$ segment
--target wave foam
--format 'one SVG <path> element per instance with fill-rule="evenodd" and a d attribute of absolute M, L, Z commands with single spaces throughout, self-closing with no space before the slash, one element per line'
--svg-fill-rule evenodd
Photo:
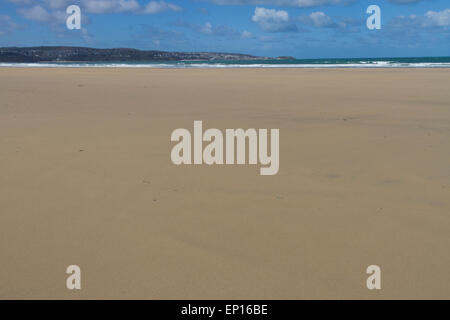
<path fill-rule="evenodd" d="M 300 64 L 296 63 L 288 64 L 266 64 L 262 63 L 248 64 L 203 63 L 150 63 L 146 64 L 120 63 L 0 63 L 0 67 L 19 68 L 157 68 L 161 69 L 168 68 L 176 69 L 197 68 L 319 68 L 317 69 L 326 68 L 450 68 L 450 63 L 445 62 L 439 63 L 422 62 L 412 63 L 405 63 L 389 61 L 360 61 L 357 63 L 337 63 L 315 64 Z"/>

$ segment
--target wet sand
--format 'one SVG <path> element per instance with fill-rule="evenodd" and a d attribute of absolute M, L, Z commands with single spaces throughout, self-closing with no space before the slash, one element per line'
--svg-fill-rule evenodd
<path fill-rule="evenodd" d="M 184 299 L 274 299 L 352 298 L 371 299 L 450 298 L 450 69 L 325 70 L 273 69 L 221 70 L 80 69 L 24 69 L 0 68 L 0 298 L 89 299 L 93 298 Z M 174 166 L 170 159 L 170 133 L 177 128 L 193 129 L 193 120 L 202 120 L 205 128 L 280 128 L 280 171 L 274 176 L 259 176 L 259 166 Z M 74 263 L 82 269 L 82 290 L 66 290 L 66 268 Z M 366 288 L 366 267 L 375 264 L 382 269 L 382 289 L 370 291 Z"/>

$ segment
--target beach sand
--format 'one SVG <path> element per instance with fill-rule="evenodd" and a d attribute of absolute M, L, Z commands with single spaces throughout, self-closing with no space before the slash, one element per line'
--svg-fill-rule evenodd
<path fill-rule="evenodd" d="M 359 298 L 363 299 L 410 298 L 450 298 L 450 69 L 334 69 L 330 70 L 296 69 L 195 70 L 147 69 L 34 69 L 0 68 L 0 298 L 89 299 L 93 298 L 184 299 L 248 299 Z M 280 128 L 280 172 L 273 176 L 260 176 L 258 166 L 174 166 L 170 160 L 171 132 L 178 127 L 193 130 L 193 120 L 202 120 L 205 128 Z M 73 264 L 81 266 L 83 289 L 70 291 L 66 287 L 66 267 Z M 382 290 L 368 290 L 366 268 L 370 265 L 381 266 Z"/>

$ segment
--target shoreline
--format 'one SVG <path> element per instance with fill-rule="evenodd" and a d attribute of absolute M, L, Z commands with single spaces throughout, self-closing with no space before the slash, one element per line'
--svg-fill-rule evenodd
<path fill-rule="evenodd" d="M 178 69 L 182 70 L 187 69 L 191 70 L 200 69 L 278 69 L 324 69 L 328 70 L 337 69 L 341 70 L 344 69 L 354 69 L 375 70 L 379 69 L 383 70 L 390 69 L 430 69 L 434 70 L 439 69 L 445 70 L 450 68 L 450 64 L 447 66 L 403 66 L 401 67 L 397 66 L 393 67 L 383 66 L 296 66 L 291 66 L 269 65 L 264 66 L 242 65 L 235 66 L 231 65 L 223 66 L 224 65 L 216 66 L 212 65 L 208 66 L 193 66 L 191 67 L 187 66 L 183 67 L 173 66 L 165 66 L 143 65 L 134 66 L 130 65 L 113 65 L 109 66 L 101 65 L 81 65 L 83 66 L 75 65 L 76 66 L 69 65 L 65 66 L 57 65 L 41 65 L 31 66 L 28 64 L 23 66 L 21 65 L 10 65 L 6 66 L 0 64 L 0 68 L 19 69 L 74 69 L 102 69 L 100 68 L 109 69 L 157 69 L 161 70 L 168 69 Z"/>
<path fill-rule="evenodd" d="M 350 68 L 365 69 L 407 69 L 428 68 L 432 69 L 443 68 L 445 69 L 450 68 L 450 57 L 423 57 L 421 58 L 372 58 L 312 59 L 304 59 L 282 60 L 278 59 L 250 60 L 207 60 L 147 61 L 69 61 L 34 62 L 30 63 L 0 63 L 0 67 L 33 68 L 100 68 L 144 68 L 167 69 L 272 69 L 346 69 Z"/>

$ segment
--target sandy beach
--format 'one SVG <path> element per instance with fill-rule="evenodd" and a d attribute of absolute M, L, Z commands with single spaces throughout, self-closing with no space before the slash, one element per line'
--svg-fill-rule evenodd
<path fill-rule="evenodd" d="M 206 69 L 0 68 L 0 299 L 315 299 L 450 298 L 450 69 L 225 69 Z M 176 166 L 170 161 L 171 133 L 176 128 L 192 129 L 194 120 L 202 120 L 205 128 L 280 128 L 280 169 L 276 176 L 260 176 L 258 166 Z M 66 267 L 79 264 L 82 271 L 82 290 L 66 289 Z M 382 290 L 366 289 L 366 267 L 379 264 L 382 271 Z"/>

